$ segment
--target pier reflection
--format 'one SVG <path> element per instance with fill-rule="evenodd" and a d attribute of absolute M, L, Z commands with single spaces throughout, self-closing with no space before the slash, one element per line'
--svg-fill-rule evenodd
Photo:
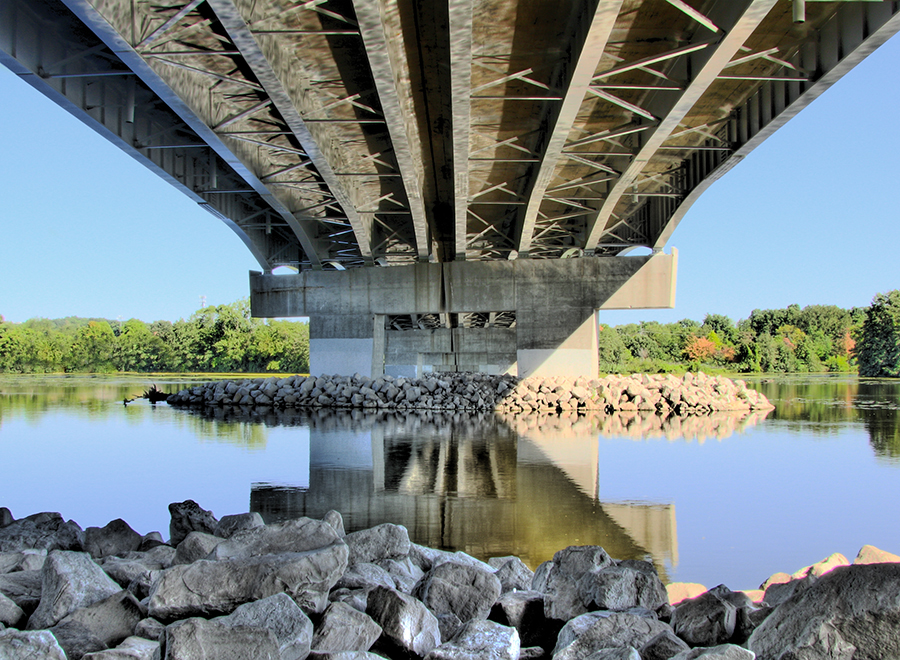
<path fill-rule="evenodd" d="M 460 549 L 481 558 L 515 553 L 533 568 L 567 545 L 599 544 L 617 558 L 651 559 L 664 575 L 679 563 L 675 504 L 668 502 L 613 502 L 599 500 L 600 457 L 598 438 L 611 423 L 634 431 L 654 424 L 634 415 L 613 422 L 610 416 L 521 416 L 505 419 L 492 414 L 474 415 L 422 413 L 400 414 L 318 411 L 296 421 L 310 429 L 310 470 L 307 488 L 261 483 L 252 485 L 249 507 L 270 522 L 302 516 L 321 517 L 331 508 L 341 511 L 348 532 L 390 521 L 405 525 L 416 543 L 451 550 Z M 698 437 L 716 437 L 754 421 L 746 415 L 721 415 L 692 423 Z"/>

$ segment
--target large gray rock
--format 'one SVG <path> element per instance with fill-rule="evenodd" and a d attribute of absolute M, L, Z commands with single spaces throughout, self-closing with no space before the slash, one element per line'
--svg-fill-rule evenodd
<path fill-rule="evenodd" d="M 539 591 L 510 591 L 502 594 L 492 608 L 490 615 L 490 619 L 502 624 L 514 627 L 519 633 L 521 644 L 525 647 L 539 645 L 543 640 L 548 623 L 544 613 L 543 596 Z"/>
<path fill-rule="evenodd" d="M 218 522 L 212 512 L 202 509 L 193 499 L 178 503 L 172 503 L 168 505 L 170 516 L 170 545 L 177 547 L 191 531 L 197 531 L 213 535 Z"/>
<path fill-rule="evenodd" d="M 208 557 L 219 544 L 224 541 L 221 537 L 201 532 L 194 531 L 189 533 L 178 545 L 173 560 L 173 564 L 178 565 L 189 564 L 200 559 L 204 559 Z"/>
<path fill-rule="evenodd" d="M 11 573 L 4 575 L 0 574 L 0 592 L 9 598 L 27 613 L 32 613 L 37 607 L 41 600 L 42 580 L 42 570 L 30 570 Z"/>
<path fill-rule="evenodd" d="M 534 574 L 517 556 L 490 558 L 487 564 L 496 569 L 495 574 L 500 581 L 501 585 L 501 593 L 509 592 L 514 590 L 521 591 L 531 590 Z"/>
<path fill-rule="evenodd" d="M 165 630 L 166 625 L 151 617 L 147 617 L 138 622 L 134 630 L 134 635 L 140 637 L 151 640 L 158 640 Z"/>
<path fill-rule="evenodd" d="M 215 622 L 230 626 L 255 626 L 267 628 L 274 634 L 279 650 L 281 660 L 303 660 L 309 653 L 313 631 L 313 624 L 296 603 L 284 592 L 269 597 L 242 605 L 229 615 L 214 619 Z"/>
<path fill-rule="evenodd" d="M 0 552 L 0 574 L 4 574 L 19 571 L 40 570 L 46 560 L 47 552 L 45 549 L 26 549 L 22 550 L 5 552 Z"/>
<path fill-rule="evenodd" d="M 115 645 L 133 634 L 136 626 L 144 615 L 141 606 L 131 593 L 122 591 L 103 600 L 76 610 L 51 628 L 70 660 L 79 658 L 86 653 L 105 649 Z"/>
<path fill-rule="evenodd" d="M 159 571 L 169 568 L 173 565 L 177 549 L 167 545 L 160 545 L 144 552 L 135 552 L 129 553 L 124 557 L 106 557 L 98 562 L 106 573 L 123 588 L 127 588 L 141 600 L 148 595 L 153 580 Z"/>
<path fill-rule="evenodd" d="M 636 615 L 631 613 L 591 612 L 579 616 L 567 622 L 560 631 L 553 653 L 553 660 L 582 660 L 603 649 L 629 647 L 640 648 L 661 633 L 670 631 L 668 626 L 654 618 Z"/>
<path fill-rule="evenodd" d="M 520 652 L 520 641 L 518 633 L 515 629 L 488 620 L 472 620 L 465 624 L 453 639 L 435 648 L 426 656 L 424 660 L 517 660 Z"/>
<path fill-rule="evenodd" d="M 0 528 L 5 527 L 14 522 L 14 518 L 10 511 L 7 507 L 0 507 Z"/>
<path fill-rule="evenodd" d="M 620 565 L 615 565 L 585 574 L 577 584 L 582 601 L 588 610 L 602 610 L 625 611 L 634 607 L 642 607 L 652 611 L 669 602 L 665 587 L 655 571 L 640 570 Z"/>
<path fill-rule="evenodd" d="M 378 565 L 386 570 L 394 581 L 398 590 L 407 593 L 411 593 L 413 589 L 418 582 L 424 575 L 424 571 L 408 557 L 400 560 L 394 559 L 390 559 L 379 562 Z"/>
<path fill-rule="evenodd" d="M 384 648 L 391 652 L 412 653 L 421 657 L 425 655 L 441 643 L 438 621 L 423 603 L 411 596 L 398 591 L 381 587 L 377 587 L 370 592 L 368 599 L 367 612 L 382 628 L 382 635 L 377 644 L 377 648 Z"/>
<path fill-rule="evenodd" d="M 761 660 L 788 658 L 795 660 L 862 658 L 895 658 L 900 656 L 900 563 L 845 566 L 822 576 L 811 586 L 778 606 L 752 634 L 746 645 Z"/>
<path fill-rule="evenodd" d="M 579 592 L 578 583 L 588 573 L 600 570 L 613 565 L 613 561 L 601 546 L 570 546 L 555 553 L 553 560 L 543 563 L 535 573 L 532 589 L 544 594 L 545 614 L 547 618 L 567 621 L 588 611 Z"/>
<path fill-rule="evenodd" d="M 0 624 L 10 627 L 20 627 L 26 615 L 24 611 L 10 598 L 0 593 Z"/>
<path fill-rule="evenodd" d="M 410 542 L 407 529 L 399 525 L 385 523 L 368 529 L 362 530 L 345 535 L 344 539 L 350 549 L 350 563 L 373 563 L 388 559 L 401 559 L 407 557 L 410 551 Z"/>
<path fill-rule="evenodd" d="M 730 641 L 735 633 L 737 622 L 737 608 L 730 602 L 711 590 L 695 598 L 682 601 L 674 610 L 670 623 L 676 634 L 690 645 L 709 647 L 720 645 Z"/>
<path fill-rule="evenodd" d="M 163 621 L 192 616 L 208 616 L 231 613 L 238 605 L 284 592 L 290 596 L 307 612 L 321 613 L 326 606 L 328 593 L 347 567 L 347 549 L 344 543 L 336 543 L 314 551 L 215 561 L 200 560 L 191 565 L 177 566 L 163 571 L 151 590 L 149 601 L 150 615 Z"/>
<path fill-rule="evenodd" d="M 274 634 L 270 629 L 254 626 L 231 626 L 215 621 L 210 621 L 200 618 L 190 618 L 173 623 L 166 628 L 165 641 L 165 660 L 280 660 L 279 648 Z"/>
<path fill-rule="evenodd" d="M 739 646 L 731 644 L 726 644 L 713 647 L 701 647 L 683 651 L 672 657 L 671 660 L 694 660 L 698 659 L 715 660 L 754 660 L 757 656 L 752 652 Z"/>
<path fill-rule="evenodd" d="M 210 555 L 211 559 L 245 558 L 270 554 L 304 552 L 321 548 L 340 542 L 340 538 L 334 528 L 321 521 L 308 518 L 299 518 L 283 522 L 236 532 L 228 539 L 218 544 Z"/>
<path fill-rule="evenodd" d="M 466 553 L 460 551 L 452 552 L 431 548 L 413 543 L 410 543 L 409 558 L 412 563 L 423 571 L 423 573 L 440 564 L 450 562 L 471 565 L 489 572 L 495 571 L 490 565 L 477 559 Z"/>
<path fill-rule="evenodd" d="M 0 527 L 0 552 L 18 551 L 32 548 L 37 549 L 44 549 L 48 551 L 56 549 L 79 551 L 83 549 L 84 533 L 80 527 L 72 521 L 65 522 L 59 513 L 53 512 L 43 512 L 15 521 L 4 527 Z"/>
<path fill-rule="evenodd" d="M 689 650 L 689 646 L 671 630 L 660 633 L 640 647 L 639 650 L 641 660 L 667 660 L 673 656 L 683 651 Z"/>
<path fill-rule="evenodd" d="M 103 528 L 95 527 L 89 527 L 84 530 L 84 549 L 95 559 L 108 556 L 122 556 L 129 552 L 138 550 L 142 541 L 142 536 L 135 531 L 122 519 L 117 519 L 110 522 Z"/>
<path fill-rule="evenodd" d="M 336 588 L 357 589 L 365 589 L 370 590 L 376 586 L 383 586 L 389 588 L 396 588 L 397 586 L 393 578 L 389 572 L 376 564 L 370 563 L 360 563 L 350 566 L 335 586 Z"/>
<path fill-rule="evenodd" d="M 0 630 L 0 657 L 4 660 L 67 660 L 65 653 L 51 632 L 47 630 L 29 631 L 21 631 L 13 629 Z"/>
<path fill-rule="evenodd" d="M 420 600 L 433 612 L 437 615 L 452 613 L 464 624 L 472 619 L 486 619 L 501 592 L 500 580 L 492 573 L 472 566 L 450 562 L 435 566 L 425 574 L 411 594 Z"/>
<path fill-rule="evenodd" d="M 333 602 L 325 611 L 312 639 L 311 648 L 321 652 L 360 651 L 368 651 L 382 634 L 382 628 L 368 615 L 355 609 L 346 603 L 340 602 Z"/>
<path fill-rule="evenodd" d="M 91 605 L 121 591 L 121 587 L 112 580 L 91 558 L 87 553 L 55 550 L 50 552 L 41 572 L 42 580 L 41 600 L 37 608 L 28 620 L 28 628 L 33 630 L 52 627 L 75 610 Z"/>
<path fill-rule="evenodd" d="M 115 648 L 111 649 L 88 653 L 83 656 L 81 660 L 154 660 L 154 656 L 159 652 L 160 642 L 136 636 L 132 636 L 127 638 Z"/>
<path fill-rule="evenodd" d="M 265 523 L 261 515 L 257 511 L 248 513 L 229 515 L 223 516 L 215 528 L 214 535 L 223 538 L 229 538 L 234 534 L 238 532 L 265 526 Z"/>

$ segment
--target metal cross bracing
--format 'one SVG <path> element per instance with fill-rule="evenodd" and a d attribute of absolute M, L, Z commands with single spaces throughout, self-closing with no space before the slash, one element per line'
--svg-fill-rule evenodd
<path fill-rule="evenodd" d="M 231 225 L 267 272 L 278 266 L 339 269 L 432 261 L 613 256 L 639 246 L 662 249 L 690 205 L 703 190 L 900 27 L 898 2 L 807 2 L 799 16 L 791 0 L 353 0 L 0 0 L 0 61 Z"/>

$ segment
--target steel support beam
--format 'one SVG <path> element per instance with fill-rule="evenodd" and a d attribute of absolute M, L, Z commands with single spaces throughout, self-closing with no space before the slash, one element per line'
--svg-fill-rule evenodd
<path fill-rule="evenodd" d="M 430 253 L 428 225 L 423 199 L 422 189 L 424 173 L 420 157 L 422 146 L 411 97 L 409 65 L 406 60 L 406 49 L 400 24 L 396 0 L 354 0 L 354 8 L 393 148 L 394 155 L 403 180 L 414 230 L 418 261 L 428 261 Z"/>
<path fill-rule="evenodd" d="M 336 175 L 324 151 L 305 123 L 297 104 L 283 83 L 280 73 L 275 71 L 270 61 L 265 55 L 239 10 L 231 0 L 207 0 L 232 41 L 241 52 L 246 62 L 301 145 L 351 224 L 364 260 L 369 265 L 373 264 L 372 247 L 372 221 L 363 217 L 356 211 L 362 200 L 354 199 L 353 188 L 345 188 L 343 183 Z"/>
<path fill-rule="evenodd" d="M 696 75 L 665 116 L 661 117 L 659 123 L 646 138 L 638 152 L 613 186 L 597 213 L 588 220 L 584 250 L 590 254 L 595 250 L 610 218 L 620 200 L 628 191 L 646 165 L 703 94 L 707 91 L 748 38 L 766 17 L 777 0 L 751 0 L 739 18 L 715 47 Z M 701 56 L 707 52 L 701 50 Z"/>
<path fill-rule="evenodd" d="M 579 110 L 585 98 L 621 8 L 622 0 L 600 0 L 586 16 L 579 16 L 578 27 L 587 32 L 576 37 L 581 43 L 573 44 L 570 51 L 575 64 L 569 65 L 571 72 L 562 102 L 548 121 L 546 145 L 542 155 L 540 165 L 533 176 L 527 196 L 528 200 L 521 221 L 516 225 L 520 227 L 517 245 L 519 256 L 526 256 L 531 246 L 535 223 L 544 195 L 550 183 Z"/>

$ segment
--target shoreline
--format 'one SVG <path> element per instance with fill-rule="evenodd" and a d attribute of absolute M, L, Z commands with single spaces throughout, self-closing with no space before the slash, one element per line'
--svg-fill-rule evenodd
<path fill-rule="evenodd" d="M 246 657 L 317 658 L 546 658 L 569 660 L 616 649 L 608 658 L 696 658 L 701 648 L 704 657 L 769 658 L 810 643 L 809 630 L 792 630 L 798 620 L 813 631 L 830 630 L 830 638 L 818 641 L 834 651 L 844 644 L 870 642 L 887 658 L 900 640 L 900 604 L 877 596 L 900 589 L 900 557 L 865 545 L 853 563 L 837 553 L 790 574 L 777 573 L 761 583 L 761 590 L 746 592 L 681 583 L 663 585 L 652 563 L 611 558 L 600 546 L 568 546 L 533 572 L 515 556 L 499 557 L 483 562 L 463 552 L 448 552 L 411 543 L 405 527 L 388 523 L 346 534 L 340 513 L 331 510 L 322 520 L 302 518 L 266 525 L 257 512 L 216 517 L 191 500 L 170 504 L 169 542 L 157 531 L 141 536 L 122 519 L 84 530 L 55 513 L 39 513 L 17 520 L 0 507 L 0 657 L 18 659 L 22 647 L 50 658 L 192 658 L 188 641 L 200 639 L 203 653 L 214 647 L 245 649 Z M 275 650 L 262 656 L 260 648 Z"/>

